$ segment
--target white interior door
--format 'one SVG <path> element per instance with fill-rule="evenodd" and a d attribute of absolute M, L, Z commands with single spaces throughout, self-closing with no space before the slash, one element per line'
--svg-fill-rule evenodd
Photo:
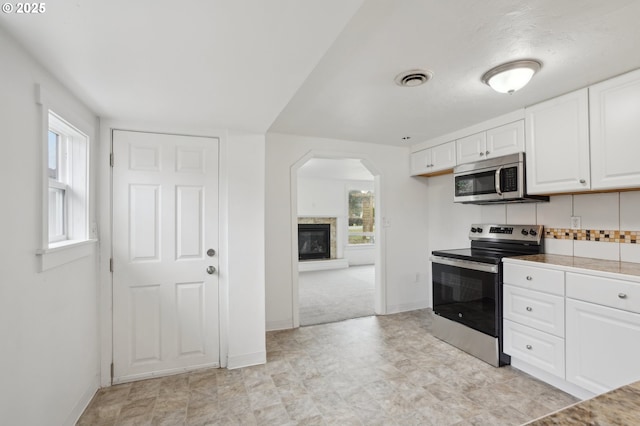
<path fill-rule="evenodd" d="M 218 275 L 210 267 L 218 269 L 218 139 L 210 138 L 123 131 L 113 131 L 114 165 L 113 172 L 113 341 L 114 383 L 122 382 L 208 366 L 219 366 Z"/>

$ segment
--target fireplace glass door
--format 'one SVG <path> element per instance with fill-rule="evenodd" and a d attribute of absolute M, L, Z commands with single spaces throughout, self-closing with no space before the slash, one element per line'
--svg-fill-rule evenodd
<path fill-rule="evenodd" d="M 331 259 L 330 240 L 330 224 L 298 224 L 298 242 L 299 260 L 326 259 Z"/>

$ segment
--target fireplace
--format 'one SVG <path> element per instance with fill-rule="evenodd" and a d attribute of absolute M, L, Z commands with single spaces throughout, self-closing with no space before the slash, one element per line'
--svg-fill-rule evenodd
<path fill-rule="evenodd" d="M 327 223 L 321 224 L 298 224 L 298 244 L 299 260 L 326 259 L 331 259 L 331 245 L 330 241 L 331 225 Z"/>

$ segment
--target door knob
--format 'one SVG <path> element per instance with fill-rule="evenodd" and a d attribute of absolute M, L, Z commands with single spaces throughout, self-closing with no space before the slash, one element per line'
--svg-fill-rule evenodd
<path fill-rule="evenodd" d="M 213 257 L 216 253 L 217 252 L 213 249 L 209 249 L 207 250 L 207 254 L 209 257 Z"/>
<path fill-rule="evenodd" d="M 208 266 L 206 271 L 207 271 L 208 274 L 214 274 L 216 272 L 216 268 L 213 266 Z"/>

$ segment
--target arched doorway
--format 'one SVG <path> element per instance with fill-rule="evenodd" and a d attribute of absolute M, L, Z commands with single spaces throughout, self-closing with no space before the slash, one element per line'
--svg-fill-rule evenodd
<path fill-rule="evenodd" d="M 381 177 L 368 158 L 351 156 L 342 153 L 310 152 L 291 167 L 291 196 L 293 308 L 294 327 L 375 314 L 385 314 L 385 287 L 383 257 L 384 237 L 380 225 L 382 208 Z M 332 223 L 332 256 L 300 263 L 300 250 L 303 246 L 310 247 L 307 236 L 298 233 L 299 223 L 315 223 Z M 308 303 L 317 304 L 309 309 Z"/>

